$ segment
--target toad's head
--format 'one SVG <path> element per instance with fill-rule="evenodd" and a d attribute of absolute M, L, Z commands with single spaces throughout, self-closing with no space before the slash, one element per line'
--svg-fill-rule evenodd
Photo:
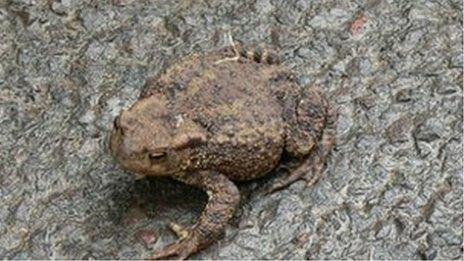
<path fill-rule="evenodd" d="M 114 121 L 114 126 L 110 136 L 110 149 L 113 155 L 123 168 L 134 173 L 142 175 L 161 176 L 168 176 L 182 171 L 189 167 L 190 162 L 188 158 L 189 150 L 198 146 L 202 146 L 206 141 L 206 137 L 199 127 L 192 121 L 185 119 L 181 115 L 173 113 L 166 99 L 163 96 L 153 95 L 142 99 L 137 102 L 130 108 L 122 112 Z"/>

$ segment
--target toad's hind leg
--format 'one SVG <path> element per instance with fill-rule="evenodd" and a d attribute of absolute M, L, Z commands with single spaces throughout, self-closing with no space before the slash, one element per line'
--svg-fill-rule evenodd
<path fill-rule="evenodd" d="M 337 114 L 335 110 L 329 108 L 326 126 L 323 131 L 321 142 L 311 156 L 312 168 L 313 175 L 308 175 L 304 176 L 308 186 L 310 186 L 316 183 L 322 175 L 324 166 L 326 163 L 328 157 L 335 144 L 336 126 Z"/>
<path fill-rule="evenodd" d="M 290 116 L 285 120 L 289 123 L 290 127 L 287 140 L 286 151 L 302 163 L 290 169 L 289 175 L 275 182 L 265 193 L 268 194 L 286 187 L 296 181 L 302 179 L 306 181 L 308 186 L 314 184 L 321 177 L 327 158 L 335 143 L 335 137 L 336 133 L 335 126 L 337 118 L 337 112 L 330 107 L 326 98 L 318 91 L 314 90 L 308 92 L 308 96 L 303 97 L 303 102 L 297 100 L 298 105 L 295 113 L 285 113 Z"/>
<path fill-rule="evenodd" d="M 260 63 L 272 65 L 273 64 L 281 64 L 281 58 L 277 52 L 270 48 L 266 46 L 262 45 L 252 48 L 244 47 L 242 44 L 235 42 L 230 34 L 227 34 L 228 40 L 230 46 L 225 49 L 226 50 L 232 49 L 234 56 L 224 58 L 219 60 L 214 63 L 219 64 L 224 62 L 237 61 L 242 57 L 248 60 Z"/>
<path fill-rule="evenodd" d="M 270 65 L 275 64 L 279 64 L 281 63 L 281 59 L 278 53 L 273 50 L 272 49 L 262 45 L 255 48 L 250 49 L 242 47 L 243 46 L 239 45 L 236 48 L 241 56 L 249 60 L 259 63 L 268 64 Z"/>
<path fill-rule="evenodd" d="M 227 222 L 233 215 L 235 209 L 239 202 L 239 192 L 235 185 L 225 176 L 218 173 L 206 171 L 202 171 L 194 174 L 175 178 L 190 185 L 198 187 L 206 191 L 209 199 L 205 209 L 202 213 L 200 219 L 192 228 L 186 229 L 181 226 L 174 223 L 170 225 L 172 230 L 179 236 L 179 241 L 155 252 L 151 258 L 154 259 L 164 259 L 174 256 L 179 259 L 185 259 L 192 254 L 207 246 L 217 239 L 222 233 Z"/>

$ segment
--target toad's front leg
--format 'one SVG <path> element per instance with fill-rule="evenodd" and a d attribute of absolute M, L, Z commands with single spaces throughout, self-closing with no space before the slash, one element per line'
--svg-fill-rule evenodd
<path fill-rule="evenodd" d="M 176 177 L 175 178 L 190 185 L 198 187 L 206 191 L 208 195 L 209 199 L 205 209 L 202 214 L 198 222 L 191 228 L 186 231 L 177 231 L 178 234 L 183 234 L 179 241 L 155 252 L 152 257 L 154 259 L 163 259 L 174 256 L 180 259 L 184 259 L 215 241 L 222 233 L 226 224 L 232 217 L 235 209 L 239 202 L 240 195 L 238 190 L 234 183 L 225 176 L 216 172 L 208 171 L 201 171 L 203 172 L 194 173 Z"/>

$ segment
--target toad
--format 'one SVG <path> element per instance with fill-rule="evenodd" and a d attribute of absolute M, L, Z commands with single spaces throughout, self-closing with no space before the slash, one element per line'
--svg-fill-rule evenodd
<path fill-rule="evenodd" d="M 326 159 L 334 144 L 336 114 L 323 93 L 315 87 L 300 86 L 293 72 L 278 62 L 275 55 L 265 51 L 247 52 L 233 44 L 232 47 L 203 54 L 191 54 L 170 65 L 163 73 L 148 80 L 139 100 L 116 117 L 110 137 L 110 150 L 123 169 L 144 176 L 169 177 L 204 190 L 208 196 L 208 203 L 194 227 L 188 228 L 172 223 L 171 227 L 179 237 L 179 241 L 155 252 L 151 258 L 162 259 L 173 256 L 183 260 L 218 239 L 239 203 L 240 193 L 233 181 L 246 181 L 262 177 L 285 161 L 293 163 L 289 173 L 270 186 L 267 193 L 281 189 L 298 180 L 302 179 L 311 185 L 320 177 Z"/>

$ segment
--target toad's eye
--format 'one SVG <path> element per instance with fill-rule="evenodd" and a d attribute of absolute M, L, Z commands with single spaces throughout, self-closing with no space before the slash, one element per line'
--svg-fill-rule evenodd
<path fill-rule="evenodd" d="M 151 153 L 149 154 L 149 158 L 152 164 L 154 164 L 158 162 L 166 157 L 166 152 L 157 152 L 155 153 Z"/>

